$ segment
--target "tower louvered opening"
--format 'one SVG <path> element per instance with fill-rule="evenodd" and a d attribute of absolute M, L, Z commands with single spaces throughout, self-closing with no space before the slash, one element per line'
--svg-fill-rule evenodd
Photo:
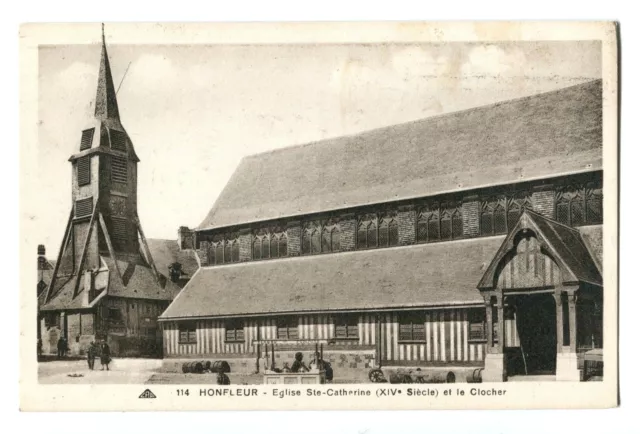
<path fill-rule="evenodd" d="M 75 204 L 75 217 L 79 217 L 90 216 L 93 211 L 93 198 L 89 197 L 81 200 L 77 200 Z"/>
<path fill-rule="evenodd" d="M 112 217 L 112 237 L 115 244 L 121 245 L 129 240 L 128 222 L 126 218 Z"/>
<path fill-rule="evenodd" d="M 77 173 L 78 185 L 81 186 L 91 183 L 91 162 L 89 156 L 85 156 L 77 160 Z"/>
<path fill-rule="evenodd" d="M 112 156 L 111 159 L 111 177 L 114 182 L 126 183 L 128 179 L 127 172 L 127 162 L 126 158 L 122 157 Z"/>
<path fill-rule="evenodd" d="M 126 144 L 126 134 L 120 131 L 115 130 L 111 128 L 109 131 L 111 139 L 111 145 L 112 149 L 120 151 L 126 152 L 127 149 Z"/>
<path fill-rule="evenodd" d="M 86 130 L 82 132 L 80 148 L 81 151 L 84 150 L 91 148 L 95 129 L 91 128 Z"/>

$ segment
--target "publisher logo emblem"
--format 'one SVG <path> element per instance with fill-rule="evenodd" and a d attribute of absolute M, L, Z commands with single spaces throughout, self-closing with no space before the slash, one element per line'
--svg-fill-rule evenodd
<path fill-rule="evenodd" d="M 147 389 L 138 397 L 142 399 L 156 398 L 156 395 L 148 389 Z"/>

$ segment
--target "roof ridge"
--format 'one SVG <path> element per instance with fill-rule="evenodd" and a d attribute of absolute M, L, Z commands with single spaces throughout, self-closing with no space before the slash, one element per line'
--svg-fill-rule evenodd
<path fill-rule="evenodd" d="M 256 158 L 265 155 L 273 154 L 284 151 L 315 145 L 334 140 L 351 138 L 367 134 L 400 127 L 426 121 L 434 121 L 444 117 L 451 117 L 478 110 L 487 109 L 509 103 L 513 103 L 569 90 L 576 87 L 589 85 L 602 80 L 598 78 L 569 86 L 516 98 L 502 100 L 497 102 L 468 108 L 439 114 L 432 116 L 407 121 L 364 130 L 358 132 L 328 137 L 308 142 L 297 143 L 279 148 L 255 153 L 244 156 L 241 160 Z"/>

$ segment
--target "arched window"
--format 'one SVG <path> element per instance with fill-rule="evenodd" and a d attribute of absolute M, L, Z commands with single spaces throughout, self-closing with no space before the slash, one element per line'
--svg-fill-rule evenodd
<path fill-rule="evenodd" d="M 368 214 L 360 217 L 358 225 L 358 236 L 357 245 L 358 249 L 362 249 L 393 246 L 398 245 L 398 226 L 396 213 L 391 211 L 378 214 Z"/>
<path fill-rule="evenodd" d="M 310 221 L 303 224 L 302 235 L 302 254 L 314 254 L 322 252 L 321 230 L 320 223 L 316 221 Z"/>
<path fill-rule="evenodd" d="M 288 254 L 288 246 L 287 241 L 288 241 L 287 237 L 286 232 L 280 236 L 279 243 L 279 256 L 282 257 L 286 257 Z"/>
<path fill-rule="evenodd" d="M 265 234 L 261 239 L 261 259 L 266 259 L 270 258 L 269 249 L 269 234 Z"/>
<path fill-rule="evenodd" d="M 232 262 L 232 245 L 233 241 L 229 240 L 226 240 L 225 243 L 224 258 L 224 262 L 227 263 Z"/>
<path fill-rule="evenodd" d="M 256 260 L 262 259 L 262 235 L 255 235 L 253 239 L 253 259 Z"/>
<path fill-rule="evenodd" d="M 449 210 L 445 209 L 441 211 L 440 220 L 440 238 L 443 240 L 447 240 L 451 239 L 452 235 L 452 219 Z"/>
<path fill-rule="evenodd" d="M 422 242 L 427 242 L 428 236 L 428 222 L 429 212 L 422 211 L 418 213 L 417 220 L 417 242 L 421 243 Z"/>
<path fill-rule="evenodd" d="M 586 190 L 586 224 L 601 224 L 603 220 L 602 213 L 602 188 L 596 185 L 592 184 L 588 184 Z"/>
<path fill-rule="evenodd" d="M 262 228 L 254 232 L 253 243 L 253 260 L 276 258 L 287 256 L 287 243 L 286 232 L 283 228 L 273 227 L 271 228 Z"/>
<path fill-rule="evenodd" d="M 480 217 L 480 229 L 481 235 L 486 236 L 502 234 L 507 233 L 507 218 L 505 204 L 505 197 L 499 198 L 492 198 L 483 202 Z"/>
<path fill-rule="evenodd" d="M 232 243 L 232 262 L 239 262 L 239 242 L 236 240 L 235 239 Z"/>
<path fill-rule="evenodd" d="M 584 224 L 585 218 L 585 205 L 584 188 L 577 186 L 567 186 L 558 191 L 556 198 L 556 220 L 569 226 L 578 226 Z"/>
<path fill-rule="evenodd" d="M 224 237 L 220 235 L 215 235 L 212 240 L 213 260 L 213 265 L 219 265 L 224 263 Z"/>
<path fill-rule="evenodd" d="M 419 212 L 417 220 L 417 242 L 433 242 L 463 238 L 463 226 L 462 219 L 461 204 L 457 202 L 452 202 L 443 204 L 433 203 Z"/>
<path fill-rule="evenodd" d="M 463 222 L 462 213 L 460 209 L 456 208 L 452 214 L 452 239 L 458 239 L 464 236 L 463 226 Z"/>
<path fill-rule="evenodd" d="M 364 249 L 377 247 L 377 224 L 378 220 L 376 215 L 366 215 L 361 217 L 358 225 L 358 249 Z"/>
<path fill-rule="evenodd" d="M 504 205 L 503 200 L 495 206 L 494 211 L 494 232 L 497 236 L 497 234 L 505 234 L 507 231 L 507 222 L 506 209 Z"/>
<path fill-rule="evenodd" d="M 279 240 L 279 236 L 276 234 L 272 233 L 270 237 L 270 256 L 271 258 L 275 258 L 279 257 L 278 250 Z"/>
<path fill-rule="evenodd" d="M 430 211 L 428 215 L 428 234 L 427 241 L 431 242 L 440 241 L 440 220 L 439 209 L 435 208 Z"/>
<path fill-rule="evenodd" d="M 323 253 L 332 252 L 338 252 L 340 249 L 340 230 L 338 222 L 334 220 L 326 220 L 322 225 L 321 249 Z"/>
<path fill-rule="evenodd" d="M 585 186 L 567 186 L 558 191 L 556 198 L 556 220 L 570 226 L 579 226 L 587 224 L 602 224 L 602 187 L 595 183 L 590 183 Z"/>
<path fill-rule="evenodd" d="M 382 215 L 379 219 L 378 224 L 378 246 L 381 247 L 394 246 L 398 244 L 398 231 L 397 222 L 395 218 L 395 213 L 387 213 Z"/>
<path fill-rule="evenodd" d="M 532 209 L 530 198 L 530 195 L 526 192 L 518 192 L 508 199 L 507 224 L 509 232 L 513 228 L 514 228 L 518 221 L 523 211 L 527 208 Z"/>

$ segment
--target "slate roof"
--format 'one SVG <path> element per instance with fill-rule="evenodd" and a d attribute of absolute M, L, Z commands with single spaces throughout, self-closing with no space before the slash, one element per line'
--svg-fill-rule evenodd
<path fill-rule="evenodd" d="M 355 135 L 280 149 L 244 158 L 204 220 L 197 229 L 202 230 L 418 197 L 594 170 L 602 169 L 602 81 L 594 80 L 589 82 L 546 93 L 374 130 Z"/>
<path fill-rule="evenodd" d="M 273 313 L 354 310 L 385 308 L 400 308 L 482 303 L 483 299 L 476 287 L 486 267 L 493 258 L 504 237 L 503 236 L 447 242 L 299 257 L 200 268 L 160 318 L 229 316 L 248 314 L 268 314 Z"/>
<path fill-rule="evenodd" d="M 179 262 L 183 265 L 183 269 L 189 273 L 187 277 L 191 277 L 198 267 L 197 260 L 193 251 L 180 251 L 175 240 L 148 239 L 148 244 L 157 269 L 161 273 L 159 285 L 154 276 L 151 268 L 143 261 L 130 261 L 118 260 L 118 265 L 126 285 L 119 279 L 112 258 L 101 256 L 104 269 L 109 271 L 107 294 L 111 296 L 152 300 L 171 300 L 180 292 L 180 286 L 172 282 L 168 276 L 168 265 L 174 262 Z M 80 309 L 90 307 L 85 304 L 83 295 L 84 285 L 83 278 L 79 284 L 78 293 L 74 298 L 75 278 L 59 276 L 54 283 L 52 290 L 53 295 L 47 304 L 42 306 L 42 310 Z M 38 302 L 43 303 L 41 296 Z M 42 295 L 46 295 L 46 290 Z"/>
<path fill-rule="evenodd" d="M 536 213 L 527 210 L 525 211 L 538 227 L 553 249 L 555 249 L 560 258 L 579 281 L 586 282 L 598 285 L 602 285 L 602 277 L 598 268 L 590 252 L 583 239 L 579 230 L 562 224 Z"/>
<path fill-rule="evenodd" d="M 578 229 L 598 268 L 602 271 L 603 257 L 603 229 L 602 225 L 596 225 L 592 226 L 583 226 Z"/>

